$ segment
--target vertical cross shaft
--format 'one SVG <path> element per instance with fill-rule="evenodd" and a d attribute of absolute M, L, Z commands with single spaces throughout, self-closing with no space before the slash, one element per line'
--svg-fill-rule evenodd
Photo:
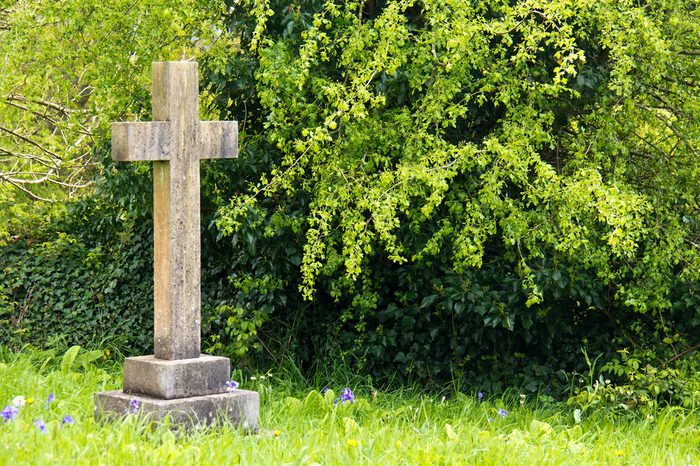
<path fill-rule="evenodd" d="M 162 72 L 162 66 L 153 66 L 153 119 L 170 122 L 170 157 L 168 161 L 153 161 L 154 229 L 154 356 L 164 359 L 182 359 L 199 357 L 200 351 L 201 305 L 200 280 L 200 235 L 199 160 L 194 152 L 197 148 L 194 139 L 198 117 L 198 97 L 197 68 L 183 63 L 176 67 L 164 65 L 166 72 Z"/>
<path fill-rule="evenodd" d="M 199 159 L 204 158 L 231 158 L 237 156 L 237 122 L 199 122 L 198 117 L 198 87 L 197 62 L 159 62 L 153 64 L 153 122 L 112 123 L 113 159 L 125 161 L 147 160 L 153 161 L 154 210 L 154 354 L 156 358 L 171 360 L 197 358 L 200 354 L 201 313 L 200 276 L 200 236 Z"/>

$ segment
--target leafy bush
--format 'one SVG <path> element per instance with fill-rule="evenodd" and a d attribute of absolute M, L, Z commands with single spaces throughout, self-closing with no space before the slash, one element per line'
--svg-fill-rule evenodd
<path fill-rule="evenodd" d="M 618 356 L 609 358 L 600 368 L 596 368 L 597 358 L 592 363 L 584 350 L 588 371 L 585 375 L 573 374 L 571 387 L 575 387 L 575 393 L 569 398 L 568 403 L 578 407 L 579 412 L 608 415 L 615 415 L 621 413 L 640 413 L 647 416 L 651 415 L 661 407 L 669 405 L 681 406 L 693 410 L 700 404 L 700 356 L 693 354 L 697 347 L 683 353 L 677 353 L 670 347 L 674 342 L 674 338 L 666 338 L 669 348 L 658 353 L 651 349 L 631 351 L 627 349 L 618 350 Z M 659 356 L 675 354 L 666 360 L 659 362 Z M 676 334 L 675 344 L 682 343 Z"/>
<path fill-rule="evenodd" d="M 43 347 L 58 343 L 95 346 L 100 344 L 130 349 L 126 352 L 144 350 L 152 345 L 152 270 L 150 226 L 146 223 L 128 226 L 117 238 L 93 244 L 85 236 L 58 230 L 33 233 L 37 236 L 24 237 L 4 247 L 0 267 L 3 271 L 1 287 L 7 291 L 5 308 L 0 309 L 0 318 L 3 322 L 2 344 L 16 346 L 29 342 Z M 80 213 L 85 219 L 96 220 L 98 205 L 83 203 Z"/>
<path fill-rule="evenodd" d="M 532 0 L 517 2 L 369 1 L 359 2 L 250 0 L 230 3 L 222 18 L 230 48 L 205 48 L 201 56 L 206 112 L 219 118 L 240 120 L 241 158 L 233 163 L 203 163 L 203 318 L 206 347 L 265 363 L 281 354 L 293 354 L 302 371 L 318 367 L 331 358 L 387 382 L 412 380 L 431 385 L 448 381 L 495 390 L 514 385 L 559 396 L 568 374 L 587 370 L 577 350 L 582 346 L 614 366 L 618 348 L 651 349 L 642 367 L 620 375 L 614 386 L 626 385 L 631 376 L 649 386 L 669 377 L 660 364 L 685 350 L 663 357 L 662 340 L 677 333 L 693 348 L 699 326 L 700 218 L 697 143 L 700 138 L 700 68 L 697 61 L 698 10 L 686 2 L 663 0 L 643 7 L 610 1 Z M 33 245 L 23 240 L 7 249 L 22 270 L 42 273 L 20 275 L 3 255 L 6 320 L 17 319 L 24 303 L 30 304 L 31 338 L 42 338 L 60 328 L 58 316 L 76 320 L 81 336 L 99 334 L 67 290 L 76 282 L 93 308 L 116 317 L 121 307 L 130 314 L 124 321 L 148 335 L 151 293 L 134 275 L 150 276 L 149 165 L 115 166 L 106 158 L 95 198 L 76 204 L 64 224 Z M 28 291 L 45 276 L 59 285 L 40 302 Z M 676 389 L 661 383 L 657 397 Z"/>
<path fill-rule="evenodd" d="M 241 49 L 233 55 L 205 57 L 203 75 L 221 117 L 242 119 L 244 154 L 220 188 L 232 201 L 218 211 L 216 225 L 230 244 L 228 274 L 245 303 L 245 336 L 253 324 L 261 341 L 297 355 L 302 368 L 334 355 L 385 380 L 417 379 L 425 383 L 456 379 L 466 384 L 522 385 L 534 391 L 564 382 L 562 373 L 585 369 L 577 350 L 582 346 L 611 358 L 635 336 L 657 331 L 656 341 L 678 328 L 690 336 L 697 333 L 698 215 L 697 142 L 700 138 L 700 104 L 694 90 L 700 74 L 689 37 L 697 36 L 697 9 L 672 0 L 658 2 L 658 8 L 578 1 L 459 4 L 459 8 L 440 1 L 305 2 L 292 6 L 285 2 L 250 0 L 245 7 L 233 5 L 227 26 L 240 39 Z M 239 319 L 225 321 L 233 335 Z M 669 323 L 669 328 L 656 329 L 655 319 Z M 258 255 L 241 253 L 252 244 Z"/>

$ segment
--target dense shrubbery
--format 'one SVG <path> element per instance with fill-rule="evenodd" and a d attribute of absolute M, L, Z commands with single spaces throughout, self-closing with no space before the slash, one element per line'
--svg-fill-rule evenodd
<path fill-rule="evenodd" d="M 2 325 L 2 343 L 16 348 L 27 342 L 42 346 L 53 344 L 79 344 L 93 346 L 105 345 L 123 348 L 126 352 L 142 350 L 150 346 L 152 339 L 147 330 L 152 329 L 152 254 L 150 227 L 147 223 L 124 226 L 115 232 L 97 231 L 92 221 L 106 221 L 104 206 L 90 199 L 71 206 L 70 217 L 75 221 L 68 225 L 51 225 L 50 230 L 26 232 L 4 247 L 0 263 L 0 268 L 3 272 L 0 286 L 4 291 L 8 306 L 0 314 Z"/>
<path fill-rule="evenodd" d="M 697 398 L 697 385 L 678 386 L 672 378 L 693 373 L 700 318 L 700 205 L 700 168 L 697 155 L 700 136 L 700 68 L 693 38 L 698 36 L 698 11 L 684 1 L 662 0 L 638 6 L 614 1 L 424 2 L 286 2 L 249 0 L 243 7 L 232 1 L 222 20 L 240 48 L 204 50 L 200 56 L 209 114 L 241 121 L 241 156 L 238 161 L 203 165 L 205 341 L 211 348 L 243 357 L 290 353 L 304 370 L 332 358 L 385 381 L 456 382 L 492 389 L 514 386 L 560 395 L 585 372 L 581 403 L 601 375 L 587 366 L 582 350 L 599 359 L 609 388 L 624 383 L 635 393 L 608 393 L 619 406 L 645 391 L 655 400 L 682 404 Z M 62 268 L 35 261 L 59 246 L 77 267 L 76 276 L 96 279 L 81 286 L 96 304 L 119 272 L 133 265 L 146 274 L 150 236 L 145 223 L 150 197 L 146 166 L 113 168 L 109 163 L 103 179 L 88 224 L 79 222 L 74 208 L 66 239 L 56 238 L 38 254 L 18 245 L 6 247 L 31 267 Z M 20 295 L 7 283 L 0 288 L 16 304 L 0 303 L 15 320 Z M 93 225 L 116 215 L 122 224 L 110 233 Z M 138 288 L 144 305 L 150 310 L 148 290 Z M 90 269 L 96 249 L 102 269 Z"/>
<path fill-rule="evenodd" d="M 283 344 L 305 362 L 321 355 L 334 355 L 386 379 L 487 381 L 496 386 L 522 384 L 534 390 L 556 381 L 558 371 L 585 370 L 582 348 L 613 362 L 617 349 L 651 350 L 658 365 L 670 357 L 661 341 L 677 333 L 688 337 L 677 353 L 696 344 L 698 317 L 698 149 L 700 112 L 697 89 L 700 71 L 691 37 L 697 34 L 697 10 L 683 2 L 664 1 L 642 6 L 603 2 L 518 2 L 514 4 L 452 2 L 306 2 L 294 7 L 274 2 L 254 2 L 230 15 L 229 27 L 241 40 L 242 52 L 226 58 L 208 57 L 205 75 L 222 116 L 243 119 L 246 153 L 231 179 L 248 179 L 223 190 L 235 194 L 230 205 L 220 210 L 217 225 L 236 251 L 242 238 L 264 251 L 268 268 L 237 252 L 229 270 L 236 282 L 262 287 L 288 304 L 274 308 L 251 307 L 249 315 L 263 317 L 261 331 L 291 337 Z"/>

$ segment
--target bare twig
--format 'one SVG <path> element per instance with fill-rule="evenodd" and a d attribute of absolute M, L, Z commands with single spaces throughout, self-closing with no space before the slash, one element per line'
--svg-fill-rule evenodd
<path fill-rule="evenodd" d="M 38 148 L 47 154 L 58 160 L 60 160 L 59 156 L 53 152 L 47 149 L 40 144 L 28 137 L 20 134 L 14 131 L 4 127 L 0 125 L 0 131 L 3 131 L 21 140 Z"/>
<path fill-rule="evenodd" d="M 77 110 L 70 109 L 66 107 L 56 103 L 40 99 L 27 99 L 26 97 L 16 94 L 12 94 L 7 97 L 8 100 L 12 100 L 22 102 L 30 102 L 44 106 L 50 108 L 59 112 L 65 115 L 75 112 Z"/>
<path fill-rule="evenodd" d="M 670 363 L 676 360 L 680 359 L 688 354 L 700 349 L 700 344 L 697 344 L 692 346 L 677 354 L 663 363 L 662 366 L 666 366 Z"/>

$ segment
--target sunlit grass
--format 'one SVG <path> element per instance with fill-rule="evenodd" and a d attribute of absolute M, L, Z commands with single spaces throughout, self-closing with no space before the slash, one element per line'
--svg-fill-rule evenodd
<path fill-rule="evenodd" d="M 53 359 L 51 353 L 28 351 L 16 355 L 6 354 L 0 366 L 0 409 L 20 395 L 26 400 L 15 419 L 0 422 L 0 464 L 315 464 L 580 464 L 700 464 L 699 413 L 667 408 L 648 418 L 585 418 L 576 425 L 570 408 L 562 405 L 540 405 L 534 400 L 517 401 L 486 396 L 480 403 L 475 394 L 458 394 L 449 398 L 423 395 L 414 389 L 383 393 L 362 385 L 354 386 L 355 402 L 334 402 L 346 384 L 327 383 L 331 390 L 324 395 L 316 391 L 324 387 L 306 387 L 283 376 L 241 377 L 241 388 L 258 390 L 262 396 L 260 435 L 245 435 L 227 424 L 178 436 L 165 427 L 150 426 L 136 415 L 108 425 L 94 422 L 92 396 L 95 392 L 119 388 L 119 363 L 101 369 L 78 356 L 72 364 L 62 364 L 62 354 Z M 60 427 L 64 415 L 71 415 L 75 423 Z M 40 418 L 47 424 L 45 434 L 33 423 Z M 45 403 L 50 393 L 56 397 L 54 402 Z M 508 415 L 499 416 L 499 409 L 508 410 Z"/>

